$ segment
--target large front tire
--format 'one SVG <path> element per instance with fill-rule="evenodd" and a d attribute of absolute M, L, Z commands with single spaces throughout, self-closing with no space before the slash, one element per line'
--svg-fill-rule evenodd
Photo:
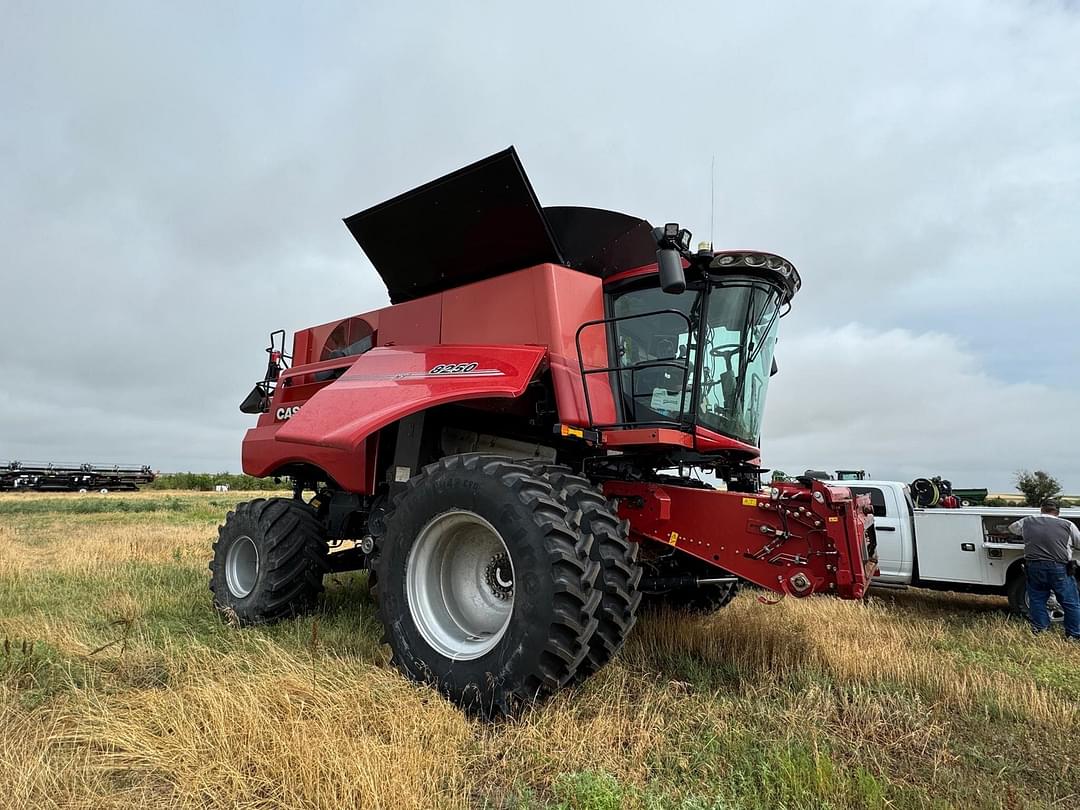
<path fill-rule="evenodd" d="M 546 477 L 508 457 L 468 454 L 447 457 L 425 468 L 394 501 L 377 557 L 379 613 L 395 663 L 408 678 L 430 684 L 467 711 L 488 716 L 513 715 L 522 705 L 551 694 L 571 680 L 589 650 L 589 642 L 597 626 L 596 613 L 602 594 L 594 588 L 599 566 L 589 558 L 592 537 L 579 535 L 568 520 L 568 511 Z"/>
<path fill-rule="evenodd" d="M 273 621 L 309 609 L 323 590 L 323 574 L 329 570 L 327 562 L 328 551 L 322 526 L 311 508 L 297 500 L 277 498 L 255 500 L 239 504 L 219 529 L 219 536 L 213 547 L 214 555 L 209 567 L 211 572 L 210 588 L 217 608 L 241 624 L 257 624 Z"/>

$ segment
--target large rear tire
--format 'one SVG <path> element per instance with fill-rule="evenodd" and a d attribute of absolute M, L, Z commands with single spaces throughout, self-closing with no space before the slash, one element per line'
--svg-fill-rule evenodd
<path fill-rule="evenodd" d="M 276 620 L 309 609 L 323 589 L 323 575 L 329 570 L 324 530 L 312 509 L 298 500 L 276 498 L 255 500 L 240 504 L 228 514 L 213 548 L 214 556 L 209 565 L 211 576 L 210 588 L 216 607 L 242 624 L 258 624 Z"/>
<path fill-rule="evenodd" d="M 524 705 L 552 693 L 570 681 L 585 658 L 598 623 L 595 615 L 602 596 L 594 587 L 600 566 L 589 558 L 592 536 L 579 534 L 569 520 L 567 508 L 544 475 L 508 457 L 477 454 L 450 456 L 426 467 L 393 502 L 377 558 L 379 615 L 396 665 L 408 678 L 430 684 L 467 711 L 487 716 L 511 715 Z"/>
<path fill-rule="evenodd" d="M 592 482 L 565 466 L 533 463 L 534 468 L 546 475 L 560 498 L 570 508 L 570 521 L 581 534 L 594 536 L 589 558 L 601 565 L 597 585 L 603 594 L 597 614 L 598 627 L 589 644 L 589 650 L 575 677 L 575 681 L 580 682 L 606 665 L 622 647 L 635 624 L 642 595 L 637 589 L 643 573 L 638 561 L 638 543 L 629 539 L 629 523 L 619 520 L 601 491 Z"/>

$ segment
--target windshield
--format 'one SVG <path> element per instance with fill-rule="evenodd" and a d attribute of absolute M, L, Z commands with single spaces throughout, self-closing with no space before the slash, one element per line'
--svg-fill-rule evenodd
<path fill-rule="evenodd" d="M 706 293 L 704 287 L 677 295 L 667 294 L 653 286 L 616 295 L 613 300 L 614 332 L 618 385 L 625 422 L 691 422 L 757 446 L 776 337 L 779 294 L 772 285 L 747 277 L 727 277 Z M 706 315 L 703 329 L 701 313 L 704 308 Z M 696 395 L 692 384 L 699 379 Z"/>

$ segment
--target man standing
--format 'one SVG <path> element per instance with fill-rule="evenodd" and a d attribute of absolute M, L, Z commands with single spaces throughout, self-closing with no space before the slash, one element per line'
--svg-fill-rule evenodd
<path fill-rule="evenodd" d="M 1045 630 L 1051 625 L 1046 603 L 1052 590 L 1065 613 L 1064 628 L 1068 639 L 1080 641 L 1080 594 L 1073 574 L 1072 548 L 1080 548 L 1080 531 L 1074 523 L 1059 517 L 1059 507 L 1055 500 L 1047 500 L 1042 505 L 1040 515 L 1027 516 L 1011 524 L 1008 531 L 1022 537 L 1025 545 L 1025 559 L 1029 620 L 1035 634 Z"/>

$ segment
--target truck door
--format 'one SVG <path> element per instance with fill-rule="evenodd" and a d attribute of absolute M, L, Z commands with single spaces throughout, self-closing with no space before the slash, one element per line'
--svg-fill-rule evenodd
<path fill-rule="evenodd" d="M 907 582 L 910 576 L 911 558 L 910 544 L 905 541 L 904 520 L 906 516 L 906 506 L 898 503 L 895 492 L 888 488 L 872 486 L 849 486 L 852 494 L 869 494 L 874 511 L 874 523 L 876 531 L 878 563 L 880 571 L 879 579 L 884 581 Z"/>
<path fill-rule="evenodd" d="M 919 581 L 955 582 L 982 585 L 987 583 L 986 566 L 988 562 L 988 550 L 983 548 L 985 537 L 981 514 L 953 509 L 936 509 L 931 508 L 916 511 L 919 564 Z"/>

